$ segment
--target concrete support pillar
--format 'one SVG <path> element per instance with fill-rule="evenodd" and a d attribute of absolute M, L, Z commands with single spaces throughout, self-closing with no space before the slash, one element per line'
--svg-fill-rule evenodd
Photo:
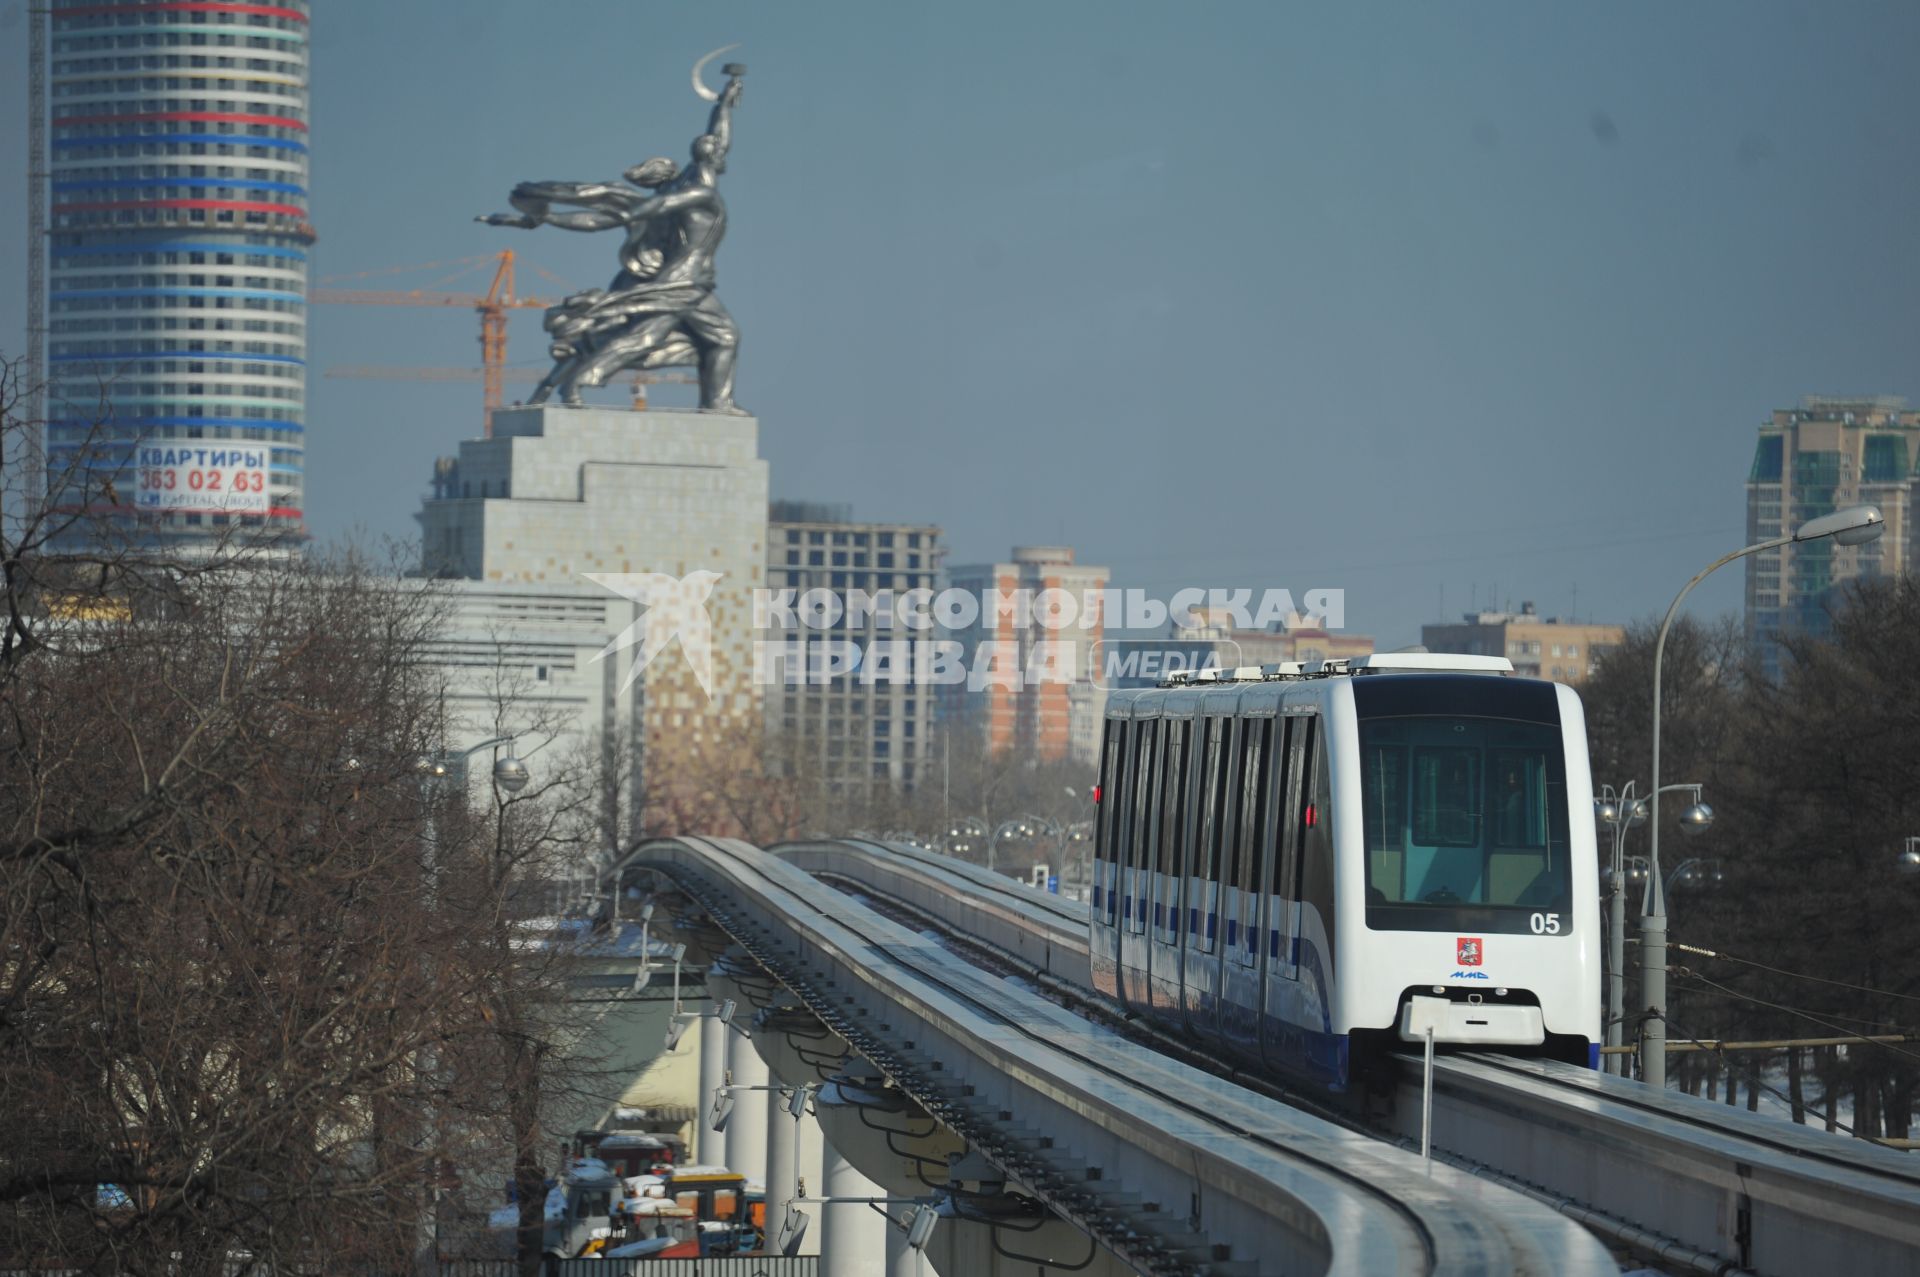
<path fill-rule="evenodd" d="M 825 1180 L 824 1157 L 825 1143 L 820 1125 L 814 1113 L 810 1111 L 799 1122 L 796 1162 L 797 1169 L 809 1195 L 816 1197 L 822 1194 Z M 796 1252 L 802 1255 L 816 1255 L 820 1254 L 821 1236 L 819 1213 L 817 1209 L 811 1212 L 813 1219 Z"/>
<path fill-rule="evenodd" d="M 738 1036 L 719 1022 L 709 1011 L 698 1020 L 699 1115 L 696 1119 L 696 1143 L 694 1155 L 697 1161 L 708 1164 L 728 1164 L 724 1134 L 713 1130 L 709 1124 L 716 1088 L 721 1085 L 727 1066 L 728 1038 Z"/>
<path fill-rule="evenodd" d="M 797 1162 L 798 1133 L 796 1120 L 785 1110 L 785 1094 L 778 1090 L 771 1092 L 764 1125 L 766 1145 L 766 1248 L 769 1253 L 788 1253 L 779 1250 L 779 1237 L 789 1204 L 793 1201 Z M 770 1080 L 778 1082 L 776 1075 L 769 1074 Z"/>
<path fill-rule="evenodd" d="M 724 1133 L 726 1165 L 751 1180 L 766 1184 L 768 1171 L 768 1091 L 739 1089 L 733 1092 L 734 1104 L 731 1118 Z M 764 1086 L 769 1080 L 768 1069 L 755 1050 L 753 1044 L 738 1033 L 728 1029 L 726 1054 L 732 1082 L 738 1087 Z M 776 1226 L 770 1210 L 768 1217 L 769 1228 Z"/>
<path fill-rule="evenodd" d="M 922 1257 L 908 1246 L 906 1233 L 903 1228 L 885 1224 L 885 1277 L 922 1277 L 925 1270 Z M 903 1208 L 895 1207 L 894 1212 L 897 1218 Z"/>
<path fill-rule="evenodd" d="M 767 1159 L 766 1188 L 768 1244 L 770 1250 L 777 1246 L 782 1222 L 787 1218 L 788 1206 L 794 1202 L 797 1179 L 804 1177 L 809 1197 L 821 1196 L 823 1143 L 817 1121 L 809 1112 L 796 1119 L 786 1105 L 794 1092 L 777 1090 L 771 1093 L 767 1122 Z M 819 1254 L 818 1222 L 813 1212 L 803 1207 L 809 1218 L 803 1232 L 783 1253 L 799 1255 Z M 785 1079 L 774 1073 L 773 1082 L 786 1086 Z"/>
<path fill-rule="evenodd" d="M 888 1225 L 885 1218 L 872 1206 L 863 1204 L 822 1204 L 817 1210 L 821 1277 L 889 1277 Z M 818 1189 L 810 1178 L 809 1193 L 825 1198 L 885 1196 L 882 1190 L 829 1145 L 823 1147 L 823 1168 Z M 898 1249 L 905 1251 L 904 1233 Z"/>

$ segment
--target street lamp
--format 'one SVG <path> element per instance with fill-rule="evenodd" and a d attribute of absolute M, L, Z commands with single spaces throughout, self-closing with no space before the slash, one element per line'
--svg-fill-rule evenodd
<path fill-rule="evenodd" d="M 484 750 L 514 743 L 515 737 L 503 736 L 484 741 L 464 751 L 446 751 L 419 757 L 415 763 L 415 769 L 426 781 L 439 781 L 451 775 L 458 764 L 463 772 L 466 760 Z M 522 791 L 530 781 L 530 773 L 524 762 L 509 753 L 496 758 L 491 775 L 494 785 L 511 795 Z"/>
<path fill-rule="evenodd" d="M 1609 901 L 1606 1044 L 1610 1047 L 1621 1046 L 1624 1034 L 1625 906 L 1627 889 L 1644 885 L 1649 876 L 1649 864 L 1644 857 L 1624 855 L 1627 830 L 1645 824 L 1649 817 L 1649 800 L 1633 796 L 1636 782 L 1628 781 L 1617 793 L 1612 785 L 1601 785 L 1602 794 L 1594 799 L 1596 823 L 1611 830 L 1613 844 L 1608 873 Z M 1713 823 L 1713 810 L 1701 800 L 1701 784 L 1679 783 L 1662 787 L 1662 792 L 1689 791 L 1694 801 L 1682 818 L 1682 827 L 1691 835 L 1702 831 Z M 1607 1055 L 1607 1072 L 1626 1073 L 1624 1062 L 1617 1053 Z"/>
<path fill-rule="evenodd" d="M 1792 534 L 1756 543 L 1720 557 L 1692 577 L 1674 598 L 1658 631 L 1654 658 L 1651 772 L 1650 855 L 1652 871 L 1647 887 L 1642 916 L 1644 990 L 1648 1014 L 1642 1040 L 1642 1078 L 1650 1085 L 1664 1090 L 1666 1075 L 1666 975 L 1667 919 L 1659 857 L 1661 680 L 1665 641 L 1680 605 L 1695 586 L 1713 571 L 1739 558 L 1796 543 L 1832 538 L 1840 545 L 1857 545 L 1872 541 L 1884 532 L 1884 518 L 1878 507 L 1861 504 L 1809 520 Z M 1698 801 L 1683 819 L 1683 827 L 1695 833 L 1711 824 L 1712 812 L 1707 808 L 1701 821 L 1696 810 L 1704 808 Z"/>
<path fill-rule="evenodd" d="M 1665 892 L 1672 895 L 1677 885 L 1697 886 L 1706 883 L 1717 887 L 1725 883 L 1725 873 L 1718 859 L 1702 858 L 1689 858 L 1668 875 L 1664 887 Z"/>
<path fill-rule="evenodd" d="M 496 759 L 493 769 L 493 779 L 495 784 L 510 794 L 516 794 L 525 788 L 530 779 L 530 773 L 524 762 L 509 754 Z"/>
<path fill-rule="evenodd" d="M 959 858 L 970 858 L 974 848 L 974 839 L 985 838 L 987 831 L 983 823 L 971 818 L 964 818 L 948 826 L 942 841 L 942 850 L 945 854 Z"/>
<path fill-rule="evenodd" d="M 1055 822 L 1042 817 L 1027 814 L 1010 818 L 995 829 L 988 842 L 987 870 L 994 871 L 998 844 L 1002 837 L 1009 834 L 1017 838 L 1032 840 L 1044 835 L 1059 838 L 1060 828 Z"/>
<path fill-rule="evenodd" d="M 460 752 L 444 751 L 418 757 L 414 765 L 420 780 L 420 791 L 424 800 L 429 790 L 452 776 L 455 764 L 459 765 L 464 776 L 465 761 L 483 750 L 513 743 L 514 737 L 504 736 L 491 739 Z M 432 912 L 437 906 L 438 817 L 429 805 L 425 815 L 423 881 L 427 909 Z M 493 785 L 510 795 L 519 792 L 529 782 L 529 773 L 524 763 L 509 753 L 496 759 L 493 771 Z M 439 1215 L 440 1190 L 437 1170 L 438 1158 L 429 1159 L 426 1169 L 434 1208 L 420 1221 L 430 1237 Z M 428 1074 L 437 1072 L 436 1053 L 430 1047 L 426 1059 Z M 430 1103 L 428 1111 L 429 1125 L 436 1121 Z M 349 760 L 349 766 L 357 770 L 358 760 Z"/>
<path fill-rule="evenodd" d="M 1624 1013 L 1624 942 L 1626 882 L 1625 878 L 1624 847 L 1627 830 L 1644 823 L 1648 813 L 1647 800 L 1633 797 L 1634 782 L 1629 781 L 1617 795 L 1611 785 L 1602 785 L 1602 795 L 1594 800 L 1596 822 L 1612 831 L 1612 851 L 1609 867 L 1609 919 L 1607 980 L 1608 1004 L 1605 1037 L 1607 1046 L 1621 1045 Z M 1623 1063 L 1617 1053 L 1606 1056 L 1607 1072 L 1623 1072 Z"/>

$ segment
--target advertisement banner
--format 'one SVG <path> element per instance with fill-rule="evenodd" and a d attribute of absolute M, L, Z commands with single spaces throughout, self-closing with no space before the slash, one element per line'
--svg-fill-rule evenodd
<path fill-rule="evenodd" d="M 140 510 L 266 514 L 269 510 L 268 451 L 265 447 L 219 443 L 208 446 L 150 445 L 139 447 L 137 505 Z"/>

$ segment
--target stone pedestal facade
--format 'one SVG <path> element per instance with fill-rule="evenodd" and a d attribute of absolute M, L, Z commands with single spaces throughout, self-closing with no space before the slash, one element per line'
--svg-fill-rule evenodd
<path fill-rule="evenodd" d="M 424 573 L 491 584 L 596 589 L 586 575 L 659 573 L 677 580 L 701 569 L 719 575 L 704 605 L 711 622 L 712 698 L 702 690 L 678 642 L 659 653 L 642 675 L 645 749 L 694 745 L 733 733 L 757 741 L 760 729 L 760 693 L 753 681 L 753 591 L 765 584 L 768 466 L 757 454 L 757 419 L 706 413 L 544 406 L 496 411 L 493 438 L 464 441 L 456 459 L 442 463 L 421 514 Z"/>

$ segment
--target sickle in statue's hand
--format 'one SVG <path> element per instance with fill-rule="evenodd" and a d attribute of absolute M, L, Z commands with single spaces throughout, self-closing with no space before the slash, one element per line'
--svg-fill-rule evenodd
<path fill-rule="evenodd" d="M 699 97 L 708 102 L 715 102 L 719 100 L 719 93 L 709 88 L 702 80 L 702 73 L 704 66 L 714 59 L 740 46 L 735 43 L 714 50 L 706 54 L 693 65 L 691 77 L 694 90 Z"/>

